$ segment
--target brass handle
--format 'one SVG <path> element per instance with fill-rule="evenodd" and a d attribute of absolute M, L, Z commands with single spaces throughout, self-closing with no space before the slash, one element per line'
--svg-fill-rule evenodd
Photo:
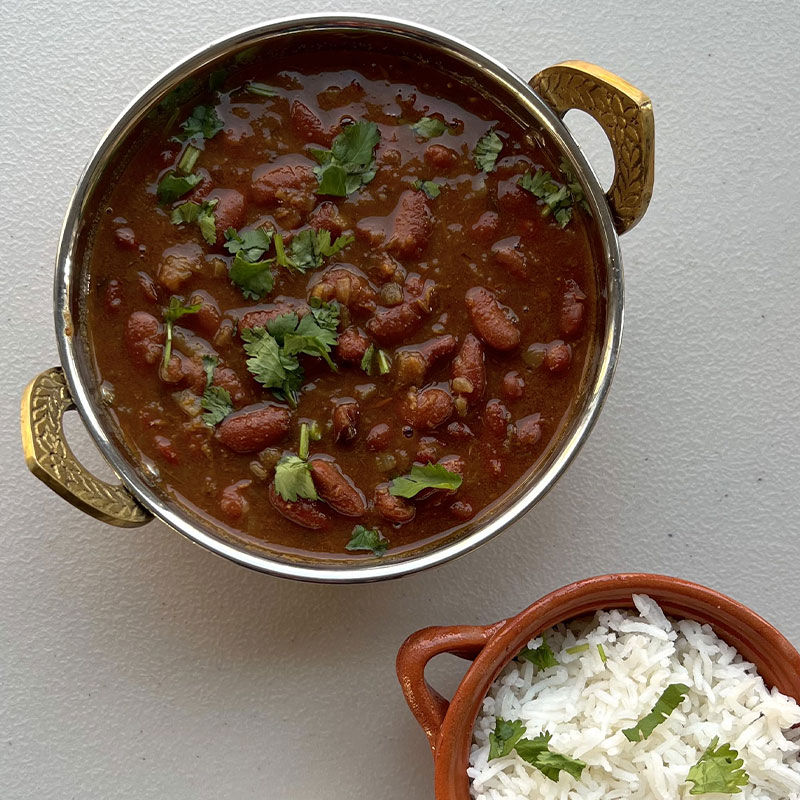
<path fill-rule="evenodd" d="M 66 441 L 62 423 L 64 413 L 75 407 L 62 368 L 53 368 L 39 375 L 27 387 L 23 396 L 21 422 L 23 446 L 26 462 L 31 472 L 49 487 L 81 510 L 109 524 L 124 527 L 135 527 L 148 523 L 153 516 L 136 501 L 126 488 L 109 484 L 96 478 L 79 463 Z"/>
<path fill-rule="evenodd" d="M 651 200 L 654 180 L 654 120 L 650 98 L 623 79 L 600 67 L 583 61 L 567 61 L 541 71 L 531 79 L 530 84 L 561 118 L 569 109 L 579 109 L 591 115 L 603 128 L 611 144 L 615 160 L 615 176 L 606 197 L 612 212 L 617 232 L 621 234 L 632 228 L 643 216 Z"/>
<path fill-rule="evenodd" d="M 396 672 L 409 707 L 428 738 L 431 749 L 435 757 L 439 734 L 450 703 L 425 680 L 425 668 L 429 661 L 437 655 L 448 653 L 470 660 L 477 656 L 492 636 L 506 624 L 506 619 L 492 625 L 477 626 L 430 627 L 418 631 L 408 637 L 399 650 L 396 661 Z"/>

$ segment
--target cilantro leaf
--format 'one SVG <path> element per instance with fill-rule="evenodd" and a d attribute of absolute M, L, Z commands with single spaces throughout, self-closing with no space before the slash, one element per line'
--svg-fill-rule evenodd
<path fill-rule="evenodd" d="M 194 137 L 209 139 L 213 138 L 224 126 L 218 115 L 214 106 L 207 106 L 199 105 L 193 109 L 190 116 L 181 124 L 182 132 L 171 138 L 173 141 L 182 142 Z"/>
<path fill-rule="evenodd" d="M 490 173 L 494 170 L 497 159 L 502 149 L 503 142 L 494 129 L 491 129 L 479 139 L 473 152 L 473 158 L 478 169 L 484 172 Z"/>
<path fill-rule="evenodd" d="M 174 202 L 198 185 L 203 178 L 197 174 L 193 174 L 182 176 L 177 175 L 173 172 L 169 172 L 162 178 L 157 187 L 157 197 L 160 203 L 167 204 Z"/>
<path fill-rule="evenodd" d="M 520 721 L 507 721 L 498 717 L 496 723 L 494 731 L 489 734 L 489 740 L 490 748 L 488 756 L 489 760 L 510 755 L 516 744 L 524 735 L 526 731 L 524 723 Z"/>
<path fill-rule="evenodd" d="M 166 328 L 165 341 L 163 354 L 162 366 L 165 370 L 171 358 L 173 331 L 174 322 L 186 314 L 193 314 L 200 310 L 203 304 L 202 302 L 191 304 L 184 304 L 179 297 L 174 295 L 170 297 L 167 309 L 163 313 L 163 317 L 166 324 Z"/>
<path fill-rule="evenodd" d="M 426 117 L 422 117 L 419 121 L 411 126 L 416 135 L 422 138 L 427 139 L 434 138 L 442 135 L 447 129 L 445 122 L 437 118 Z"/>
<path fill-rule="evenodd" d="M 311 311 L 301 319 L 293 312 L 279 316 L 269 322 L 267 327 L 270 334 L 281 344 L 286 355 L 291 356 L 302 353 L 323 358 L 333 371 L 339 370 L 329 355 L 332 347 L 337 343 L 338 307 L 331 304 L 320 304 L 316 308 L 312 306 Z"/>
<path fill-rule="evenodd" d="M 224 246 L 233 256 L 241 251 L 248 262 L 255 262 L 264 256 L 269 249 L 272 242 L 273 233 L 271 229 L 258 228 L 254 230 L 243 230 L 238 232 L 233 228 L 228 228 L 225 232 L 226 241 Z"/>
<path fill-rule="evenodd" d="M 515 750 L 521 758 L 539 770 L 549 779 L 555 782 L 559 780 L 561 770 L 579 779 L 586 766 L 584 762 L 550 751 L 549 745 L 552 735 L 546 732 L 532 739 L 522 739 L 515 744 Z"/>
<path fill-rule="evenodd" d="M 678 683 L 668 686 L 654 705 L 652 710 L 632 728 L 622 730 L 622 732 L 629 741 L 636 742 L 646 739 L 651 735 L 655 728 L 665 720 L 680 704 L 684 699 L 690 688 L 686 685 Z"/>
<path fill-rule="evenodd" d="M 233 406 L 231 396 L 227 389 L 219 386 L 211 385 L 206 388 L 201 399 L 201 406 L 207 413 L 202 415 L 203 421 L 208 425 L 213 427 L 219 423 L 233 411 Z"/>
<path fill-rule="evenodd" d="M 606 664 L 608 659 L 603 645 L 598 643 L 597 645 L 597 649 L 603 664 Z"/>
<path fill-rule="evenodd" d="M 739 756 L 738 752 L 728 744 L 718 745 L 720 737 L 714 737 L 709 746 L 695 765 L 689 771 L 687 780 L 695 784 L 690 791 L 691 796 L 709 793 L 738 794 L 742 792 L 740 787 L 749 785 L 749 774 L 743 768 L 743 761 Z"/>
<path fill-rule="evenodd" d="M 533 649 L 526 647 L 519 653 L 518 658 L 529 661 L 535 665 L 540 671 L 558 665 L 558 662 L 552 650 L 543 636 L 541 645 L 537 648 Z"/>
<path fill-rule="evenodd" d="M 275 489 L 285 501 L 295 502 L 299 498 L 317 500 L 317 493 L 312 478 L 308 462 L 294 455 L 289 455 L 280 459 L 276 466 L 275 473 Z"/>
<path fill-rule="evenodd" d="M 455 490 L 459 488 L 462 482 L 462 476 L 456 473 L 451 472 L 439 464 L 427 464 L 423 466 L 414 464 L 409 475 L 397 478 L 391 481 L 389 491 L 390 495 L 408 498 L 413 497 L 424 489 L 429 488 Z"/>
<path fill-rule="evenodd" d="M 349 551 L 364 550 L 370 550 L 375 555 L 380 557 L 386 552 L 389 546 L 389 541 L 383 537 L 381 533 L 376 529 L 369 529 L 361 525 L 356 525 L 353 529 L 350 541 L 345 545 L 345 549 Z"/>
<path fill-rule="evenodd" d="M 246 299 L 258 300 L 270 293 L 273 289 L 274 279 L 270 267 L 274 260 L 256 261 L 249 261 L 245 250 L 240 249 L 236 253 L 234 260 L 229 270 L 228 276 L 232 283 L 239 287 Z"/>
<path fill-rule="evenodd" d="M 373 366 L 373 361 L 375 353 L 375 347 L 371 342 L 365 352 L 360 364 L 360 367 L 368 376 L 372 376 Z"/>
<path fill-rule="evenodd" d="M 562 184 L 553 179 L 550 173 L 539 168 L 533 173 L 529 170 L 518 180 L 518 185 L 542 201 L 544 205 L 541 213 L 545 216 L 552 213 L 558 225 L 563 228 L 568 224 L 572 217 L 574 204 L 579 203 L 588 208 L 582 188 L 575 178 L 566 162 L 562 162 L 562 170 L 567 178 L 568 183 Z"/>
<path fill-rule="evenodd" d="M 380 139 L 380 132 L 375 122 L 359 121 L 346 127 L 334 139 L 330 150 L 312 149 L 311 153 L 320 166 L 313 168 L 319 184 L 316 194 L 346 197 L 371 181 L 377 172 L 374 155 L 374 150 Z"/>
<path fill-rule="evenodd" d="M 354 241 L 354 237 L 342 235 L 332 242 L 330 232 L 324 229 L 319 231 L 309 228 L 299 232 L 291 241 L 290 250 L 291 254 L 287 255 L 284 250 L 278 252 L 277 259 L 280 265 L 302 272 L 320 267 L 325 257 L 330 257 Z M 276 244 L 281 237 L 276 236 Z"/>
<path fill-rule="evenodd" d="M 214 372 L 219 362 L 217 356 L 203 355 L 202 360 L 203 367 L 206 377 L 206 388 L 212 384 Z"/>
<path fill-rule="evenodd" d="M 185 202 L 174 209 L 171 216 L 172 223 L 178 225 L 185 223 L 197 223 L 204 238 L 211 245 L 216 244 L 216 219 L 213 212 L 218 202 L 218 198 L 200 203 L 191 201 Z"/>
<path fill-rule="evenodd" d="M 418 179 L 413 182 L 412 186 L 414 189 L 423 191 L 429 199 L 435 199 L 441 194 L 441 187 L 433 181 L 429 180 L 422 181 Z"/>
<path fill-rule="evenodd" d="M 244 88 L 246 92 L 266 97 L 275 97 L 279 95 L 278 90 L 263 83 L 252 81 L 248 81 Z"/>
<path fill-rule="evenodd" d="M 284 353 L 276 340 L 263 328 L 245 329 L 240 332 L 245 343 L 244 350 L 249 357 L 246 361 L 248 370 L 262 386 L 272 390 L 274 394 L 280 398 L 285 398 L 292 406 L 296 406 L 298 393 L 303 381 L 303 371 L 296 357 L 288 356 Z"/>

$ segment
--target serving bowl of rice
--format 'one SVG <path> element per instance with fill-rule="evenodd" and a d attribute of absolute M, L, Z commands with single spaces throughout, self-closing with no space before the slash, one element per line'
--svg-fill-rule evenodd
<path fill-rule="evenodd" d="M 583 580 L 550 593 L 514 617 L 488 626 L 430 627 L 411 635 L 398 652 L 397 671 L 407 702 L 428 737 L 435 764 L 436 800 L 671 800 L 702 796 L 710 800 L 733 796 L 745 800 L 800 800 L 800 654 L 780 632 L 746 606 L 709 588 L 672 577 L 644 574 L 615 574 Z M 440 653 L 451 653 L 473 661 L 449 703 L 425 681 L 425 665 Z"/>

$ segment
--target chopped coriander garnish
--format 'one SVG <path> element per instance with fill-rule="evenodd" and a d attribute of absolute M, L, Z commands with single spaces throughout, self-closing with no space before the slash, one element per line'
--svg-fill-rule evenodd
<path fill-rule="evenodd" d="M 389 546 L 389 541 L 383 537 L 379 530 L 373 529 L 369 529 L 361 525 L 356 525 L 353 529 L 350 541 L 344 546 L 348 551 L 365 550 L 370 550 L 376 556 L 382 556 L 387 550 Z"/>
<path fill-rule="evenodd" d="M 176 171 L 182 175 L 187 175 L 192 172 L 202 150 L 190 144 L 185 149 L 176 166 Z"/>
<path fill-rule="evenodd" d="M 566 649 L 565 653 L 572 655 L 581 653 L 585 652 L 589 650 L 590 645 L 588 644 L 577 645 L 573 647 Z"/>
<path fill-rule="evenodd" d="M 214 372 L 220 360 L 215 356 L 207 355 L 202 355 L 202 361 L 203 367 L 206 377 L 206 388 L 212 384 L 213 380 Z"/>
<path fill-rule="evenodd" d="M 375 122 L 359 121 L 345 127 L 343 131 L 335 137 L 330 150 L 312 149 L 311 154 L 320 163 L 314 169 L 319 185 L 316 193 L 320 195 L 348 196 L 374 179 L 377 170 L 374 155 L 374 150 L 380 139 L 380 132 Z"/>
<path fill-rule="evenodd" d="M 272 242 L 273 231 L 269 229 L 259 228 L 252 230 L 243 230 L 238 232 L 233 228 L 228 228 L 225 232 L 226 241 L 225 246 L 229 253 L 236 255 L 241 250 L 246 260 L 253 262 L 257 261 L 264 256 L 269 249 Z"/>
<path fill-rule="evenodd" d="M 170 297 L 168 306 L 163 315 L 166 325 L 166 334 L 163 355 L 162 367 L 166 369 L 171 358 L 173 331 L 174 322 L 186 314 L 193 314 L 200 310 L 203 304 L 202 302 L 184 305 L 179 297 L 174 295 Z"/>
<path fill-rule="evenodd" d="M 303 422 L 300 426 L 300 439 L 298 449 L 298 454 L 301 459 L 306 460 L 308 459 L 310 446 L 310 432 L 309 423 Z"/>
<path fill-rule="evenodd" d="M 375 352 L 374 344 L 370 343 L 365 352 L 360 364 L 361 369 L 369 376 L 372 376 L 373 363 Z"/>
<path fill-rule="evenodd" d="M 332 242 L 330 232 L 324 229 L 319 231 L 310 228 L 301 231 L 293 237 L 290 246 L 290 254 L 287 254 L 282 238 L 279 234 L 275 234 L 276 260 L 279 265 L 302 272 L 322 266 L 324 258 L 332 256 L 354 241 L 354 237 L 342 235 Z"/>
<path fill-rule="evenodd" d="M 303 371 L 296 357 L 285 356 L 278 342 L 263 328 L 245 329 L 240 330 L 244 342 L 244 350 L 249 357 L 246 361 L 247 369 L 261 385 L 272 390 L 275 395 L 295 407 L 297 403 L 298 393 L 303 380 Z"/>
<path fill-rule="evenodd" d="M 381 349 L 377 350 L 377 363 L 379 374 L 383 375 L 387 374 L 391 371 L 392 365 L 391 360 L 387 352 Z"/>
<path fill-rule="evenodd" d="M 442 489 L 454 491 L 460 487 L 462 482 L 462 476 L 456 473 L 451 472 L 439 464 L 427 464 L 423 466 L 414 464 L 409 475 L 396 478 L 392 480 L 389 489 L 390 495 L 408 498 L 414 497 L 421 491 L 428 488 Z"/>
<path fill-rule="evenodd" d="M 309 426 L 309 436 L 312 441 L 320 441 L 322 438 L 322 431 L 320 425 L 315 419 Z"/>
<path fill-rule="evenodd" d="M 690 795 L 697 795 L 709 793 L 736 794 L 741 793 L 741 787 L 748 785 L 750 779 L 748 774 L 743 768 L 744 763 L 737 751 L 728 744 L 718 745 L 720 737 L 714 737 L 709 746 L 698 761 L 689 771 L 687 781 L 695 784 L 690 790 Z"/>
<path fill-rule="evenodd" d="M 275 468 L 275 489 L 284 500 L 291 502 L 296 502 L 298 498 L 317 500 L 317 493 L 311 476 L 310 467 L 307 461 L 295 455 L 289 455 L 281 458 Z"/>
<path fill-rule="evenodd" d="M 657 726 L 662 722 L 681 704 L 690 688 L 686 685 L 677 683 L 668 686 L 654 705 L 652 710 L 633 727 L 628 729 L 623 729 L 622 732 L 629 741 L 637 742 L 648 738 Z"/>
<path fill-rule="evenodd" d="M 245 91 L 254 94 L 266 97 L 274 97 L 279 95 L 278 90 L 263 83 L 252 81 L 248 81 L 245 85 Z"/>
<path fill-rule="evenodd" d="M 494 731 L 489 734 L 489 740 L 490 748 L 488 756 L 489 760 L 510 755 L 516 744 L 524 735 L 526 731 L 525 725 L 520 721 L 507 721 L 499 717 L 497 717 Z"/>
<path fill-rule="evenodd" d="M 478 169 L 484 172 L 489 173 L 493 171 L 498 157 L 502 149 L 503 142 L 494 129 L 491 129 L 479 139 L 473 153 L 473 158 Z"/>
<path fill-rule="evenodd" d="M 214 106 L 205 106 L 201 105 L 195 107 L 189 117 L 181 124 L 182 132 L 173 137 L 173 141 L 182 142 L 195 137 L 206 139 L 212 139 L 224 126 L 218 115 Z"/>
<path fill-rule="evenodd" d="M 566 162 L 562 162 L 562 167 L 569 183 L 561 184 L 554 180 L 549 172 L 539 169 L 532 173 L 528 170 L 519 180 L 517 185 L 529 192 L 543 202 L 542 216 L 552 213 L 554 218 L 560 227 L 564 229 L 572 217 L 574 203 L 580 203 L 586 207 L 586 201 L 581 187 L 572 174 Z"/>
<path fill-rule="evenodd" d="M 514 748 L 520 757 L 543 773 L 547 778 L 555 782 L 559 780 L 560 773 L 564 771 L 578 780 L 586 766 L 585 762 L 549 751 L 549 745 L 552 735 L 546 732 L 532 739 L 522 739 L 516 743 Z"/>
<path fill-rule="evenodd" d="M 195 174 L 180 176 L 173 172 L 169 172 L 162 178 L 157 187 L 157 197 L 160 203 L 165 204 L 173 203 L 198 185 L 202 179 L 201 175 Z"/>
<path fill-rule="evenodd" d="M 608 659 L 604 648 L 602 644 L 597 644 L 598 653 L 599 653 L 602 663 L 605 665 Z"/>
<path fill-rule="evenodd" d="M 178 206 L 172 211 L 171 220 L 174 224 L 179 225 L 183 223 L 197 223 L 205 241 L 212 245 L 216 243 L 216 219 L 213 211 L 218 203 L 218 198 L 200 203 L 189 201 Z"/>
<path fill-rule="evenodd" d="M 248 260 L 244 250 L 238 250 L 228 272 L 229 280 L 241 289 L 243 296 L 248 299 L 259 300 L 271 292 L 274 284 L 274 279 L 270 267 L 274 260 L 254 261 Z"/>
<path fill-rule="evenodd" d="M 439 185 L 433 181 L 429 180 L 423 181 L 418 179 L 413 182 L 412 186 L 414 189 L 423 191 L 429 199 L 435 199 L 440 195 L 441 189 Z"/>
<path fill-rule="evenodd" d="M 216 425 L 228 416 L 233 410 L 233 406 L 231 396 L 227 389 L 215 385 L 211 385 L 206 388 L 201 399 L 201 407 L 207 412 L 202 415 L 203 422 L 212 427 Z"/>
<path fill-rule="evenodd" d="M 535 665 L 537 669 L 542 670 L 555 666 L 559 663 L 556 658 L 545 637 L 542 637 L 542 643 L 539 647 L 535 648 L 526 647 L 518 654 L 518 658 L 529 661 Z"/>
<path fill-rule="evenodd" d="M 447 129 L 445 122 L 437 118 L 426 117 L 422 117 L 419 121 L 411 126 L 417 136 L 426 139 L 434 138 L 442 135 Z"/>

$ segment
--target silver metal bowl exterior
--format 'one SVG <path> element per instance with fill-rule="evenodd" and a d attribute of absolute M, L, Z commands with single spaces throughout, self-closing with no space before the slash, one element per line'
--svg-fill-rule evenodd
<path fill-rule="evenodd" d="M 619 243 L 609 208 L 597 178 L 564 124 L 526 82 L 493 58 L 450 35 L 398 19 L 368 15 L 333 14 L 292 16 L 242 30 L 218 40 L 190 55 L 160 76 L 135 98 L 112 125 L 90 159 L 76 187 L 67 212 L 57 253 L 54 293 L 55 326 L 60 358 L 75 404 L 96 445 L 130 491 L 163 522 L 202 547 L 252 569 L 283 577 L 317 582 L 352 583 L 394 578 L 442 564 L 466 553 L 493 538 L 528 511 L 547 493 L 576 455 L 594 425 L 610 387 L 620 347 L 623 318 L 623 276 Z M 353 565 L 294 563 L 247 549 L 211 533 L 189 515 L 163 501 L 111 441 L 101 421 L 101 416 L 78 368 L 78 336 L 70 314 L 71 303 L 81 290 L 76 246 L 88 198 L 114 152 L 145 114 L 179 83 L 228 52 L 277 38 L 284 39 L 300 33 L 335 33 L 355 30 L 437 48 L 473 69 L 480 70 L 488 84 L 501 86 L 520 102 L 561 151 L 582 184 L 595 221 L 606 268 L 606 330 L 598 345 L 597 370 L 582 409 L 547 468 L 519 495 L 479 527 L 458 538 L 407 557 L 376 559 Z"/>

